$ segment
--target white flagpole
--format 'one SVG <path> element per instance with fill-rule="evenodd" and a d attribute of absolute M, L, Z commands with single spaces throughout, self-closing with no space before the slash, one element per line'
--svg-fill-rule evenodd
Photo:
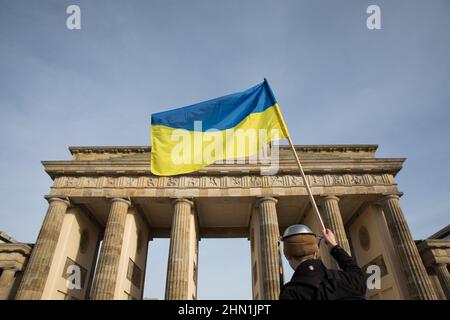
<path fill-rule="evenodd" d="M 321 225 L 322 229 L 321 231 L 325 229 L 325 227 L 321 216 L 317 206 L 305 174 L 299 158 L 297 154 L 294 146 L 290 137 L 291 136 L 287 136 L 288 141 L 295 158 L 297 164 L 302 177 L 306 188 L 308 193 L 309 199 L 313 208 L 313 209 L 317 216 Z"/>
<path fill-rule="evenodd" d="M 295 150 L 295 148 L 288 132 L 282 115 L 279 109 L 277 108 L 276 107 L 276 111 L 280 121 L 284 126 L 285 131 L 286 129 L 285 135 L 287 138 L 290 146 L 293 153 L 300 172 L 305 186 L 306 187 L 309 198 L 314 211 L 319 220 L 322 230 L 319 231 L 321 231 L 325 229 L 325 227 L 322 219 L 311 190 L 299 158 Z M 266 78 L 265 81 L 267 82 Z"/>

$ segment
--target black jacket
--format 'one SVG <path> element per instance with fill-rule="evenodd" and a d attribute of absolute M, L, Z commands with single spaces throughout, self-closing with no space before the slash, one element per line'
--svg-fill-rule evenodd
<path fill-rule="evenodd" d="M 303 262 L 298 266 L 293 275 L 291 281 L 285 284 L 282 289 L 280 295 L 280 300 L 345 300 L 364 299 L 366 290 L 366 278 L 361 269 L 357 266 L 352 257 L 347 254 L 345 250 L 338 246 L 334 246 L 331 251 L 331 254 L 338 263 L 342 271 L 327 269 L 319 259 L 310 259 Z"/>

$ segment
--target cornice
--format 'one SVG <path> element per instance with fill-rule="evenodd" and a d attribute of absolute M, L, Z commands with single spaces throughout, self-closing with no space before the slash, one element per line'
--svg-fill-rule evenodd
<path fill-rule="evenodd" d="M 69 146 L 69 150 L 72 155 L 82 153 L 86 154 L 91 153 L 144 153 L 152 151 L 150 146 Z"/>
<path fill-rule="evenodd" d="M 77 176 L 88 175 L 135 175 L 150 174 L 150 161 L 125 160 L 121 161 L 98 160 L 94 161 L 73 161 L 43 161 L 42 163 L 46 171 L 52 178 L 63 175 L 73 175 Z M 338 159 L 304 160 L 302 162 L 305 172 L 309 174 L 316 173 L 321 173 L 325 174 L 330 173 L 384 173 L 391 174 L 395 176 L 401 169 L 405 160 L 404 158 L 390 158 L 386 159 Z M 189 175 L 203 175 L 207 174 L 211 175 L 244 174 L 252 173 L 259 174 L 262 166 L 251 164 L 213 164 Z M 279 173 L 296 173 L 298 169 L 294 161 L 281 161 L 279 164 Z"/>
<path fill-rule="evenodd" d="M 420 241 L 417 245 L 419 251 L 423 251 L 427 249 L 445 249 L 450 248 L 450 240 L 445 239 L 427 239 Z"/>
<path fill-rule="evenodd" d="M 350 144 L 346 145 L 342 144 L 337 144 L 335 145 L 295 145 L 295 150 L 302 152 L 371 152 L 375 153 L 379 145 L 373 144 Z M 140 153 L 151 152 L 151 146 L 70 146 L 69 150 L 72 155 L 82 153 Z M 287 151 L 291 147 L 282 145 L 278 147 L 283 150 L 286 149 Z"/>
<path fill-rule="evenodd" d="M 22 243 L 19 242 L 15 243 L 0 243 L 0 252 L 5 253 L 19 253 L 25 255 L 27 255 L 31 252 L 32 248 L 31 246 L 25 243 Z"/>
<path fill-rule="evenodd" d="M 359 152 L 371 152 L 375 153 L 379 146 L 375 144 L 351 144 L 347 145 L 341 144 L 336 145 L 295 145 L 295 149 L 301 152 Z M 290 149 L 290 146 L 280 146 L 280 149 Z"/>
<path fill-rule="evenodd" d="M 68 148 L 73 156 L 73 160 L 57 161 L 42 161 L 46 172 L 53 178 L 64 175 L 80 176 L 87 175 L 150 175 L 150 158 L 151 146 L 72 146 Z M 295 145 L 305 170 L 308 174 L 323 173 L 334 173 L 338 174 L 353 173 L 385 173 L 395 175 L 402 169 L 405 158 L 376 158 L 375 153 L 379 145 L 374 144 L 350 144 L 346 145 L 339 144 L 335 145 Z M 252 173 L 256 174 L 260 173 L 262 166 L 255 164 L 219 164 L 215 163 L 189 175 L 235 175 Z M 279 173 L 296 173 L 298 169 L 294 159 L 288 156 L 289 146 L 282 145 L 280 149 L 280 157 L 278 161 Z M 145 154 L 134 158 L 133 154 Z M 147 159 L 146 153 L 149 155 Z M 105 157 L 100 154 L 105 154 Z"/>

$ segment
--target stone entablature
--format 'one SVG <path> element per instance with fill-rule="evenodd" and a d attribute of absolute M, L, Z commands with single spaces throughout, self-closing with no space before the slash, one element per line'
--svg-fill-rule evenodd
<path fill-rule="evenodd" d="M 263 176 L 250 175 L 222 176 L 222 177 L 210 175 L 211 176 L 184 176 L 166 177 L 144 176 L 83 176 L 79 177 L 75 176 L 67 176 L 57 177 L 54 182 L 52 188 L 161 188 L 250 188 L 254 187 L 258 188 L 265 187 L 303 187 L 304 183 L 301 175 L 285 175 Z M 327 174 L 323 175 L 306 175 L 310 186 L 353 186 L 357 185 L 366 186 L 389 186 L 396 185 L 392 176 L 388 174 L 350 174 L 338 175 Z"/>
<path fill-rule="evenodd" d="M 435 264 L 450 264 L 450 240 L 432 239 L 428 239 L 418 242 L 417 246 L 424 262 L 427 267 L 431 266 Z"/>
<path fill-rule="evenodd" d="M 23 267 L 25 264 L 31 251 L 31 246 L 24 243 L 0 243 L 0 268 L 5 269 L 13 269 L 17 271 L 22 271 Z"/>
<path fill-rule="evenodd" d="M 279 146 L 279 171 L 274 175 L 261 175 L 261 165 L 248 163 L 228 164 L 214 163 L 192 174 L 169 177 L 158 177 L 150 174 L 150 147 L 69 147 L 74 159 L 67 161 L 43 161 L 46 172 L 54 179 L 51 195 L 70 196 L 88 196 L 92 194 L 102 196 L 112 192 L 116 195 L 151 196 L 163 190 L 169 196 L 182 190 L 190 191 L 194 195 L 201 193 L 203 189 L 207 189 L 215 194 L 220 195 L 228 189 L 250 190 L 250 193 L 262 190 L 273 191 L 274 195 L 291 194 L 303 195 L 306 191 L 290 150 L 285 146 Z M 375 158 L 376 145 L 318 145 L 314 146 L 295 146 L 302 161 L 310 185 L 313 189 L 314 194 L 399 194 L 394 177 L 401 168 L 405 159 L 401 158 L 391 158 L 387 159 Z M 240 194 L 246 196 L 248 191 Z"/>
<path fill-rule="evenodd" d="M 53 178 L 61 176 L 106 176 L 143 175 L 150 176 L 150 147 L 69 147 L 72 154 L 72 160 L 66 161 L 44 161 L 43 164 L 47 173 Z M 376 145 L 330 145 L 326 146 L 295 146 L 306 173 L 312 175 L 336 174 L 340 175 L 351 174 L 388 174 L 395 176 L 402 167 L 405 158 L 375 158 Z M 189 176 L 217 175 L 221 176 L 226 175 L 230 176 L 237 175 L 260 175 L 261 168 L 267 168 L 271 165 L 277 165 L 279 169 L 276 175 L 291 174 L 296 175 L 298 171 L 297 166 L 290 150 L 285 146 L 280 146 L 278 160 L 272 160 L 272 164 L 258 164 L 246 162 L 223 163 L 217 162 L 202 169 Z"/>

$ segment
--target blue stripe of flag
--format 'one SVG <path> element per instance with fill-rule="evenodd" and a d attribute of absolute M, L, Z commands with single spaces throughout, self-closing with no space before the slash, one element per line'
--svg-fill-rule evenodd
<path fill-rule="evenodd" d="M 174 128 L 184 129 L 192 131 L 199 129 L 194 127 L 194 121 L 202 121 L 202 126 L 201 130 L 204 131 L 211 129 L 223 130 L 232 128 L 239 124 L 242 120 L 252 113 L 261 112 L 274 105 L 276 101 L 268 83 L 265 81 L 245 91 L 228 95 L 203 102 L 180 108 L 158 113 L 152 114 L 151 121 L 151 125 L 162 125 Z"/>

